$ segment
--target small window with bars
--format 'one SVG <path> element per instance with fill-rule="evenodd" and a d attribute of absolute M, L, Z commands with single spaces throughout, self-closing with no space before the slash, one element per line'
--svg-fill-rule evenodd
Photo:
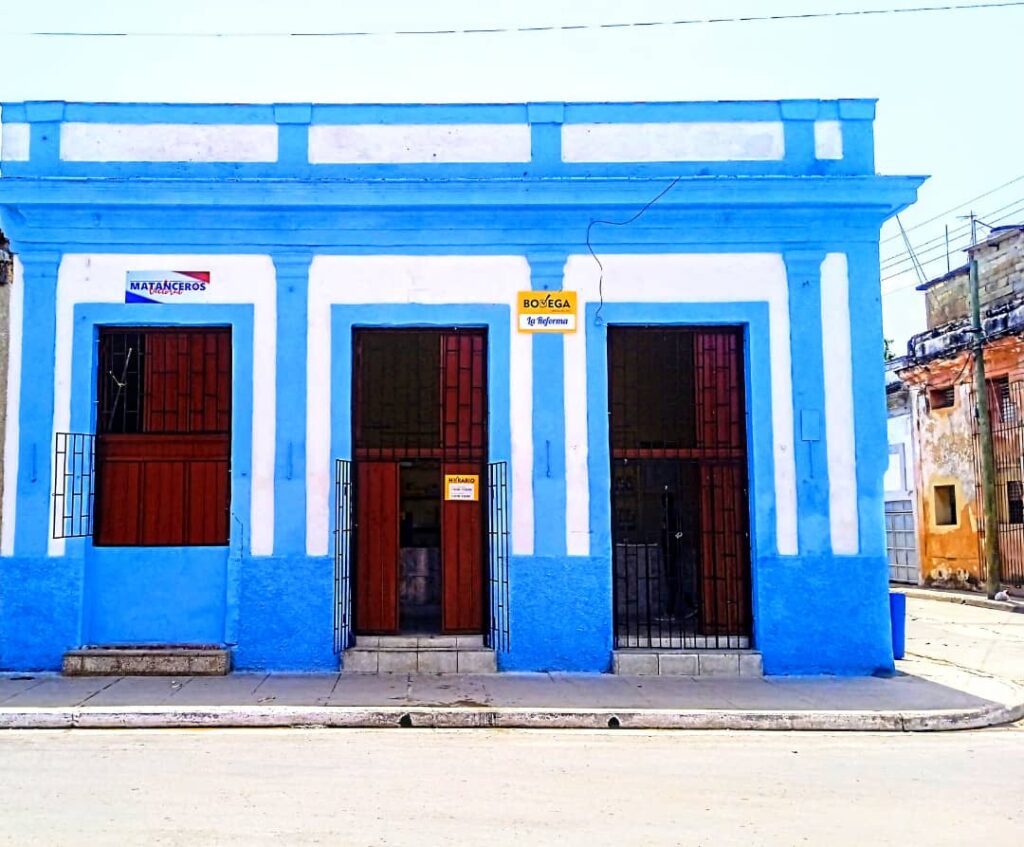
<path fill-rule="evenodd" d="M 1006 483 L 1007 513 L 1007 524 L 1024 524 L 1024 484 L 1018 480 L 1011 480 Z"/>
<path fill-rule="evenodd" d="M 943 388 L 930 389 L 928 396 L 930 410 L 935 410 L 948 408 L 952 408 L 955 404 L 955 387 L 951 385 Z"/>
<path fill-rule="evenodd" d="M 1016 424 L 1019 420 L 1018 406 L 1011 390 L 1011 385 L 1007 376 L 989 380 L 992 410 L 990 412 L 991 417 L 1000 424 Z"/>

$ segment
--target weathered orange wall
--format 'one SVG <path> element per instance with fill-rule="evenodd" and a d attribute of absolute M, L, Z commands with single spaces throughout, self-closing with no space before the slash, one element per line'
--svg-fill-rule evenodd
<path fill-rule="evenodd" d="M 912 367 L 899 374 L 909 387 L 915 441 L 915 472 L 921 576 L 923 583 L 955 587 L 976 586 L 982 577 L 979 558 L 977 482 L 970 388 L 974 381 L 969 354 L 965 351 L 955 356 Z M 1024 379 L 1024 339 L 1013 336 L 992 341 L 985 349 L 986 377 L 992 379 L 1008 376 L 1012 383 Z M 935 525 L 933 487 L 944 483 L 955 486 L 959 522 L 953 526 Z M 930 410 L 928 400 L 929 389 L 946 387 L 955 384 L 955 404 L 950 408 Z"/>

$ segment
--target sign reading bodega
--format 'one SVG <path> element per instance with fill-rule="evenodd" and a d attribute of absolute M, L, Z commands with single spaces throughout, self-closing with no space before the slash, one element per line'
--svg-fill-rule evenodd
<path fill-rule="evenodd" d="M 126 280 L 125 303 L 163 303 L 206 302 L 211 283 L 210 271 L 128 271 Z"/>
<path fill-rule="evenodd" d="M 524 291 L 518 293 L 518 328 L 520 332 L 572 332 L 576 331 L 577 313 L 577 291 Z"/>

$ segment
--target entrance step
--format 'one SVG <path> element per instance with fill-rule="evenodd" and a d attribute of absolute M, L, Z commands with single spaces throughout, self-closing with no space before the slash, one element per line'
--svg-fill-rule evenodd
<path fill-rule="evenodd" d="M 227 648 L 179 646 L 131 646 L 127 647 L 91 647 L 68 651 L 63 655 L 62 671 L 65 676 L 195 676 L 199 675 L 220 676 L 227 675 L 231 669 L 231 653 Z"/>
<path fill-rule="evenodd" d="M 613 652 L 613 673 L 623 675 L 650 675 L 706 677 L 758 677 L 763 675 L 762 658 L 759 652 L 751 650 L 676 650 L 620 649 Z"/>
<path fill-rule="evenodd" d="M 483 635 L 436 636 L 357 636 L 356 645 L 343 652 L 342 672 L 371 673 L 389 673 L 464 674 L 493 673 L 497 671 L 495 652 L 483 646 Z"/>

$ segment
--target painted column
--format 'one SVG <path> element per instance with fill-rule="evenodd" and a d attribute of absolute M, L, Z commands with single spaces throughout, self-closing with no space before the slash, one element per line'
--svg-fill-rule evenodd
<path fill-rule="evenodd" d="M 52 528 L 51 501 L 55 357 L 56 305 L 57 276 L 61 258 L 58 252 L 20 253 L 23 268 L 24 290 L 23 324 L 20 338 L 11 341 L 22 345 L 22 369 L 19 430 L 18 494 L 15 543 L 15 553 L 20 556 L 45 556 Z"/>
<path fill-rule="evenodd" d="M 306 525 L 305 450 L 307 371 L 306 333 L 308 305 L 308 279 L 312 255 L 308 253 L 276 253 L 273 257 L 276 273 L 277 313 L 277 385 L 275 481 L 275 513 L 274 554 L 279 555 L 304 555 Z"/>
<path fill-rule="evenodd" d="M 533 340 L 533 484 L 535 520 L 535 556 L 564 556 L 566 552 L 566 534 L 565 530 L 566 502 L 564 393 L 564 351 L 563 336 L 559 333 L 536 333 Z M 531 283 L 534 290 L 561 290 L 566 257 L 565 253 L 534 253 L 527 256 L 531 269 Z"/>
<path fill-rule="evenodd" d="M 858 245 L 847 252 L 848 270 L 849 306 L 851 318 L 852 377 L 853 387 L 860 554 L 872 556 L 885 556 L 884 503 L 884 475 L 888 460 L 887 416 L 886 412 L 881 293 L 879 277 L 879 251 L 877 243 Z"/>
<path fill-rule="evenodd" d="M 794 444 L 798 498 L 798 548 L 802 555 L 825 555 L 831 550 L 830 531 L 828 471 L 824 419 L 825 403 L 821 308 L 821 266 L 826 254 L 822 251 L 788 251 L 784 254 L 788 279 L 795 440 Z"/>

